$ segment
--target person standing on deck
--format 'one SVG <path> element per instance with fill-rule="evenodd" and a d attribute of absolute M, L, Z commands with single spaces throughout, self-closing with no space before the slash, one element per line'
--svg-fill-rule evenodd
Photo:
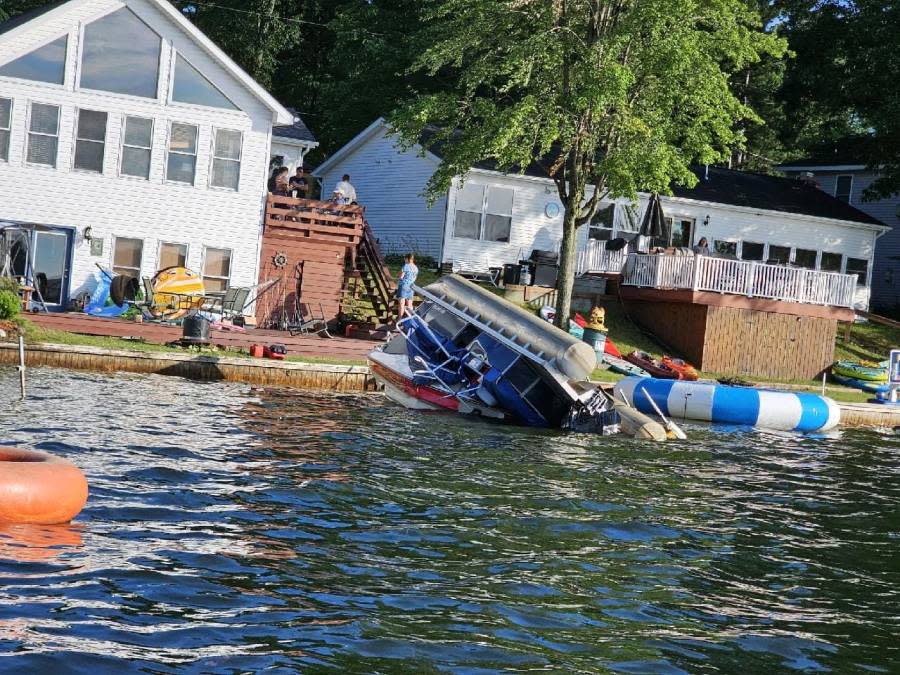
<path fill-rule="evenodd" d="M 291 177 L 289 182 L 292 193 L 295 193 L 296 198 L 307 199 L 309 194 L 309 184 L 305 176 L 304 167 L 297 167 L 295 175 Z"/>
<path fill-rule="evenodd" d="M 693 248 L 693 252 L 697 255 L 701 255 L 710 256 L 710 249 L 708 244 L 708 240 L 703 236 Z"/>
<path fill-rule="evenodd" d="M 341 191 L 350 204 L 357 204 L 357 194 L 355 188 L 350 181 L 350 174 L 344 174 L 341 181 L 335 186 L 335 191 Z"/>
<path fill-rule="evenodd" d="M 398 318 L 398 322 L 404 318 L 407 314 L 412 314 L 413 310 L 413 297 L 414 295 L 413 286 L 417 278 L 419 271 L 414 261 L 414 254 L 411 253 L 406 255 L 404 264 L 401 270 L 396 295 L 399 301 Z"/>

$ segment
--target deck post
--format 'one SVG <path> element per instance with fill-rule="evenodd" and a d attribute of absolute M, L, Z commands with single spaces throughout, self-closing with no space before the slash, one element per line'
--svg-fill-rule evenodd
<path fill-rule="evenodd" d="M 702 263 L 701 259 L 703 256 L 695 254 L 693 262 L 692 277 L 692 289 L 695 293 L 699 288 L 699 284 L 700 268 Z"/>

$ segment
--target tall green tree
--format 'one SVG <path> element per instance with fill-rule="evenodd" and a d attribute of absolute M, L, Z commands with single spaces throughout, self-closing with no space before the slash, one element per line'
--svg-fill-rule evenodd
<path fill-rule="evenodd" d="M 501 170 L 516 170 L 536 162 L 554 182 L 564 209 L 556 323 L 566 325 L 570 312 L 576 262 L 577 229 L 592 219 L 604 197 L 637 197 L 637 191 L 668 192 L 672 182 L 691 186 L 697 179 L 688 167 L 695 161 L 713 163 L 725 160 L 744 140 L 735 123 L 756 118 L 752 110 L 733 94 L 730 77 L 767 54 L 780 55 L 786 47 L 779 38 L 763 31 L 757 8 L 745 0 L 427 0 L 426 21 L 418 43 L 430 45 L 417 60 L 417 69 L 434 77 L 448 77 L 446 90 L 412 98 L 391 117 L 403 143 L 410 146 L 420 141 L 427 125 L 441 129 L 430 141 L 443 143 L 443 161 L 429 183 L 429 194 L 436 198 L 478 161 L 493 160 Z"/>

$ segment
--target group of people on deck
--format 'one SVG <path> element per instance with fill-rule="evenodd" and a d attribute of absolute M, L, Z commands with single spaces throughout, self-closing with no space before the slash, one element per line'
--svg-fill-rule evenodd
<path fill-rule="evenodd" d="M 274 169 L 268 181 L 268 191 L 272 194 L 277 196 L 301 198 L 305 199 L 311 197 L 311 184 L 307 178 L 303 167 L 297 167 L 295 175 L 291 176 L 288 167 L 281 166 Z M 357 196 L 355 188 L 351 182 L 349 174 L 344 174 L 341 181 L 336 184 L 329 201 L 338 205 L 357 204 Z"/>

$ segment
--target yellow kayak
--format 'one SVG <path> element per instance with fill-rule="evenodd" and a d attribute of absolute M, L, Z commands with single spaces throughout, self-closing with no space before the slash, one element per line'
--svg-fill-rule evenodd
<path fill-rule="evenodd" d="M 204 301 L 205 288 L 201 277 L 193 271 L 183 267 L 172 267 L 160 271 L 152 278 L 151 285 L 154 296 L 149 312 L 156 318 L 174 320 L 182 317 L 192 310 L 200 308 Z"/>

